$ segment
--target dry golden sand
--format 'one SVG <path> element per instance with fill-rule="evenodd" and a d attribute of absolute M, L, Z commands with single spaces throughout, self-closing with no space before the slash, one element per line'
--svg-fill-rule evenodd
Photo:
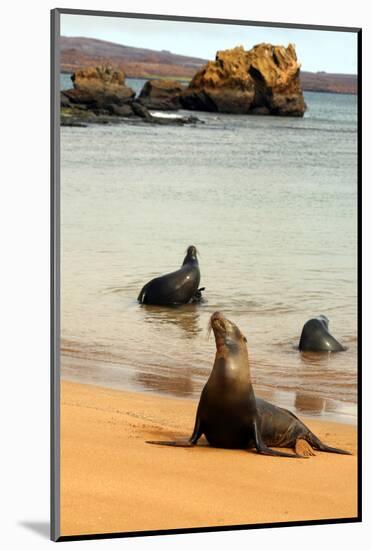
<path fill-rule="evenodd" d="M 146 439 L 167 439 L 189 435 L 192 431 L 197 402 L 113 390 L 63 381 L 61 393 L 61 534 L 65 535 L 230 525 L 317 519 L 353 517 L 357 515 L 357 457 L 320 453 L 308 459 L 293 459 L 269 457 L 246 451 L 217 449 L 208 447 L 178 448 L 149 445 L 145 443 Z M 352 426 L 320 421 L 307 421 L 308 426 L 326 443 L 356 452 L 356 429 Z"/>

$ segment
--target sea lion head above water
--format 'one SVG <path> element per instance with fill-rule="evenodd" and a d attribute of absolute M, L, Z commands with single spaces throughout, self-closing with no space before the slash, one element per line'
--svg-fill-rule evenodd
<path fill-rule="evenodd" d="M 322 314 L 317 317 L 309 320 L 304 324 L 299 343 L 299 351 L 318 352 L 333 352 L 344 351 L 347 349 L 335 339 L 329 331 L 329 319 L 324 315 Z"/>
<path fill-rule="evenodd" d="M 197 259 L 198 252 L 197 248 L 193 245 L 190 245 L 187 249 L 185 259 L 184 257 L 183 265 L 187 264 L 188 263 L 198 263 L 198 257 Z"/>

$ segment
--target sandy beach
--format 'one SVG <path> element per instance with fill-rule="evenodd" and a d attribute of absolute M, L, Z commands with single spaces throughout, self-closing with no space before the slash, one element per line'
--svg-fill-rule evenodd
<path fill-rule="evenodd" d="M 146 439 L 168 439 L 190 435 L 198 401 L 167 398 L 144 394 L 125 392 L 63 381 L 61 389 L 61 535 L 68 535 L 199 527 L 336 518 L 348 518 L 357 516 L 357 481 L 356 428 L 352 426 L 303 418 L 305 422 L 325 443 L 352 451 L 354 456 L 336 455 L 318 452 L 314 458 L 293 460 L 259 455 L 253 452 L 208 448 L 205 442 L 194 448 L 176 448 L 147 445 Z"/>

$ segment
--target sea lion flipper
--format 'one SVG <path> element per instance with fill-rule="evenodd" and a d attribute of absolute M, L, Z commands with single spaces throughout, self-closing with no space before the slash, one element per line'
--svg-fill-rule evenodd
<path fill-rule="evenodd" d="M 151 444 L 181 447 L 192 447 L 195 445 L 189 440 L 180 440 L 176 441 L 146 441 L 146 443 Z"/>
<path fill-rule="evenodd" d="M 197 411 L 194 429 L 189 441 L 192 445 L 196 445 L 198 440 L 201 436 L 203 432 L 201 428 L 201 424 L 199 414 L 199 412 Z"/>
<path fill-rule="evenodd" d="M 324 444 L 320 441 L 319 440 L 319 444 L 315 445 L 315 446 L 319 451 L 332 453 L 339 454 L 349 455 L 353 455 L 353 453 L 349 451 L 333 447 L 327 446 L 329 445 Z"/>
<path fill-rule="evenodd" d="M 204 301 L 202 294 L 202 290 L 203 292 L 205 290 L 205 286 L 201 288 L 197 289 L 195 293 L 190 300 L 190 303 L 198 303 Z"/>
<path fill-rule="evenodd" d="M 145 302 L 146 290 L 147 285 L 145 285 L 140 292 L 138 296 L 137 301 L 142 304 L 146 303 Z"/>
<path fill-rule="evenodd" d="M 348 455 L 353 455 L 353 453 L 349 451 L 329 446 L 325 444 L 312 432 L 308 430 L 307 436 L 306 436 L 313 448 L 320 451 L 325 452 Z"/>
<path fill-rule="evenodd" d="M 264 445 L 256 449 L 259 454 L 263 454 L 269 456 L 287 457 L 290 458 L 308 458 L 307 456 L 297 455 L 299 454 L 287 453 L 275 450 L 272 449 Z"/>
<path fill-rule="evenodd" d="M 320 451 L 338 454 L 351 455 L 353 455 L 353 453 L 349 451 L 341 449 L 328 446 L 324 444 L 322 444 L 321 448 L 319 448 Z"/>
<path fill-rule="evenodd" d="M 315 456 L 313 449 L 309 443 L 305 439 L 299 438 L 298 438 L 295 443 L 295 452 L 298 456 L 303 457 Z"/>
<path fill-rule="evenodd" d="M 263 441 L 256 421 L 254 423 L 254 436 L 256 449 L 259 454 L 264 454 L 270 456 L 276 456 L 292 458 L 306 458 L 308 457 L 303 457 L 299 455 L 290 453 L 286 453 L 281 451 L 274 450 L 268 447 Z"/>
<path fill-rule="evenodd" d="M 146 443 L 160 445 L 179 447 L 192 447 L 196 445 L 198 440 L 201 436 L 203 432 L 201 428 L 201 423 L 198 411 L 197 411 L 194 429 L 192 434 L 189 439 L 181 439 L 174 441 L 146 441 Z"/>

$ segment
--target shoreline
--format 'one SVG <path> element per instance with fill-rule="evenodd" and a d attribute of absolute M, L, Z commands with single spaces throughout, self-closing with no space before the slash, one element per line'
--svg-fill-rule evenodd
<path fill-rule="evenodd" d="M 197 400 L 157 396 L 152 394 L 138 393 L 61 380 L 61 535 L 76 535 L 115 532 L 202 527 L 356 517 L 357 513 L 357 455 L 347 456 L 316 452 L 315 458 L 294 460 L 258 455 L 253 451 L 214 449 L 203 443 L 193 448 L 176 448 L 148 445 L 144 442 L 149 439 L 171 439 L 190 435 L 193 428 Z M 356 452 L 357 431 L 354 426 L 327 421 L 306 419 L 305 423 L 326 443 Z"/>
<path fill-rule="evenodd" d="M 169 387 L 165 384 L 161 387 L 146 387 L 130 379 L 132 369 L 127 369 L 125 376 L 120 370 L 121 378 L 115 378 L 115 369 L 109 370 L 108 377 L 103 375 L 94 368 L 92 361 L 80 358 L 77 360 L 64 354 L 62 365 L 61 379 L 72 383 L 92 385 L 123 392 L 137 393 L 161 398 L 192 401 L 198 403 L 199 397 L 206 379 L 201 381 L 197 387 L 197 391 L 188 394 Z M 357 426 L 357 415 L 358 407 L 357 403 L 344 401 L 332 397 L 326 399 L 318 394 L 311 394 L 308 390 L 300 395 L 300 409 L 298 405 L 298 396 L 297 391 L 288 389 L 278 391 L 279 397 L 275 395 L 275 388 L 259 385 L 255 380 L 254 389 L 256 396 L 267 400 L 275 405 L 289 409 L 295 414 L 309 420 L 327 421 L 342 424 Z M 72 372 L 77 368 L 84 365 L 85 377 L 73 375 Z"/>

